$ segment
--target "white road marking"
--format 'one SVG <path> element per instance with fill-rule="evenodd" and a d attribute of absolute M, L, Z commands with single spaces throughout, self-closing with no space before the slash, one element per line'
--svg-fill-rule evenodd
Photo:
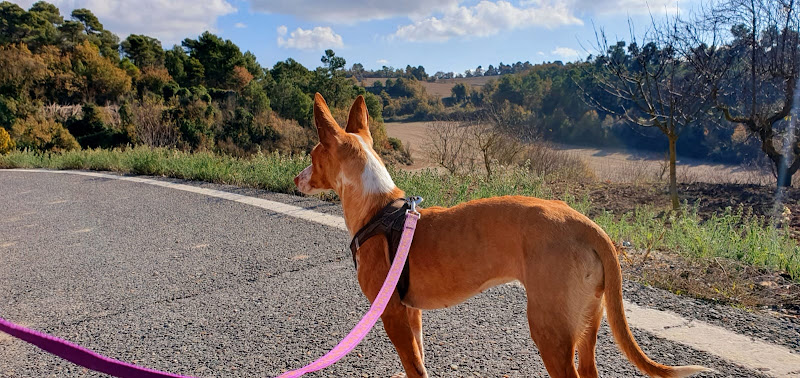
<path fill-rule="evenodd" d="M 720 357 L 748 368 L 777 377 L 800 377 L 800 356 L 787 348 L 751 338 L 702 321 L 684 318 L 675 313 L 642 307 L 625 300 L 624 305 L 630 326 L 646 331 L 652 334 Z M 70 174 L 134 182 L 164 187 L 230 200 L 347 231 L 343 217 L 320 213 L 300 207 L 273 201 L 221 191 L 139 177 L 120 176 L 95 172 L 75 171 L 58 171 L 31 169 L 2 169 L 1 171 Z"/>
<path fill-rule="evenodd" d="M 684 318 L 674 313 L 642 307 L 626 301 L 624 305 L 629 322 L 631 326 L 669 340 L 687 345 L 695 349 L 704 351 L 754 370 L 777 377 L 800 377 L 800 355 L 792 353 L 789 349 L 745 336 L 702 321 Z"/>

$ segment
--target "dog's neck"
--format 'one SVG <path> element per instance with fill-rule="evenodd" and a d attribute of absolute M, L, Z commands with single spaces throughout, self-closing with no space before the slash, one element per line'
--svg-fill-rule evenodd
<path fill-rule="evenodd" d="M 349 231 L 352 236 L 368 222 L 376 213 L 390 202 L 405 195 L 403 191 L 396 187 L 387 169 L 361 136 L 356 134 L 350 134 L 355 136 L 366 156 L 366 162 L 358 178 L 353 177 L 347 178 L 341 172 L 337 181 L 338 187 L 337 193 L 342 200 L 345 220 Z"/>
<path fill-rule="evenodd" d="M 341 193 L 337 193 L 341 199 L 346 224 L 351 236 L 355 235 L 375 214 L 395 199 L 405 197 L 405 192 L 396 187 L 392 191 L 381 193 L 364 193 L 360 188 L 356 188 L 352 186 L 346 186 L 342 188 Z"/>

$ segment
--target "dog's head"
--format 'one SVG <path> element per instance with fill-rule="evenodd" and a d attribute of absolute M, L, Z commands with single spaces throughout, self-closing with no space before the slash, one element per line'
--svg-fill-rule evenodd
<path fill-rule="evenodd" d="M 306 194 L 315 194 L 333 190 L 341 197 L 346 189 L 349 192 L 355 190 L 365 194 L 391 192 L 396 188 L 388 172 L 377 154 L 372 148 L 373 142 L 369 129 L 367 108 L 363 97 L 359 96 L 352 105 L 345 131 L 336 123 L 323 97 L 317 92 L 314 104 L 314 118 L 320 141 L 313 149 L 311 153 L 312 164 L 306 168 L 295 177 L 294 181 L 299 191 Z"/>

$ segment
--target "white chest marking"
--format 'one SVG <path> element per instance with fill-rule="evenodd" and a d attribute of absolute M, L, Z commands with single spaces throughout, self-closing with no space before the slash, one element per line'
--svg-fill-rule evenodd
<path fill-rule="evenodd" d="M 364 194 L 383 193 L 387 193 L 392 191 L 396 187 L 386 168 L 377 158 L 373 153 L 361 136 L 353 135 L 357 138 L 365 152 L 367 157 L 367 161 L 361 176 Z"/>

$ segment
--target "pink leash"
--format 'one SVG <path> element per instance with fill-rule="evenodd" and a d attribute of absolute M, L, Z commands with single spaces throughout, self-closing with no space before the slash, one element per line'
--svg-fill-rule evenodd
<path fill-rule="evenodd" d="M 386 279 L 367 313 L 343 340 L 325 355 L 305 367 L 282 374 L 277 378 L 288 378 L 299 377 L 307 373 L 323 369 L 340 360 L 359 344 L 371 329 L 385 309 L 394 292 L 409 252 L 417 222 L 420 216 L 415 207 L 422 200 L 413 198 L 411 209 L 407 213 L 401 240 L 394 260 L 391 266 Z M 96 371 L 118 377 L 147 378 L 160 378 L 164 377 L 179 378 L 192 378 L 190 377 L 150 369 L 100 355 L 88 349 L 62 339 L 20 326 L 0 317 L 0 330 L 12 336 L 32 344 L 50 353 L 81 366 Z"/>

